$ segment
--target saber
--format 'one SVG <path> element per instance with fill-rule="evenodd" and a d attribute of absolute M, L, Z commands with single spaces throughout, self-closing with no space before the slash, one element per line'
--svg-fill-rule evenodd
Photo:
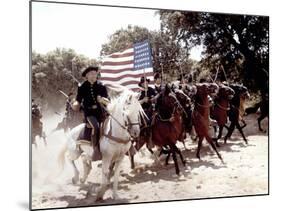
<path fill-rule="evenodd" d="M 62 115 L 58 112 L 55 112 L 55 114 L 59 115 L 60 116 Z"/>
<path fill-rule="evenodd" d="M 69 97 L 66 93 L 61 90 L 57 90 L 62 94 L 68 99 Z"/>

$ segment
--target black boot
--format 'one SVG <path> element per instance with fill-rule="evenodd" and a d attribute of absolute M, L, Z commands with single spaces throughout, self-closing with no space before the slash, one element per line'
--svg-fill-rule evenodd
<path fill-rule="evenodd" d="M 101 151 L 100 153 L 99 143 L 96 135 L 92 135 L 91 138 L 93 149 L 92 161 L 94 161 L 101 160 L 102 158 Z"/>

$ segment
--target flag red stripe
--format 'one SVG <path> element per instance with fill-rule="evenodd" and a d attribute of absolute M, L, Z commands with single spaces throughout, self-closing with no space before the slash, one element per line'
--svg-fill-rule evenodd
<path fill-rule="evenodd" d="M 118 81 L 124 78 L 130 77 L 139 79 L 141 77 L 145 75 L 142 73 L 140 74 L 135 75 L 129 74 L 128 74 L 118 77 L 113 77 L 115 78 L 111 77 L 102 77 L 99 79 L 106 81 Z M 155 75 L 153 73 L 153 72 L 149 72 L 145 74 L 147 78 L 148 77 Z"/>
<path fill-rule="evenodd" d="M 119 54 L 115 55 L 114 54 L 109 56 L 109 58 L 116 58 L 129 57 L 134 55 L 134 52 L 131 52 L 122 54 L 117 55 Z"/>
<path fill-rule="evenodd" d="M 112 62 L 108 61 L 102 63 L 103 66 L 111 66 L 126 65 L 133 64 L 133 60 L 129 60 L 129 61 L 116 62 Z"/>
<path fill-rule="evenodd" d="M 101 73 L 117 73 L 115 74 L 120 73 L 121 73 L 125 71 L 130 71 L 134 68 L 125 68 L 116 70 L 112 69 L 101 69 Z"/>
<path fill-rule="evenodd" d="M 138 86 L 140 79 L 140 78 L 144 76 L 144 73 L 142 73 L 142 70 L 138 70 L 134 69 L 134 60 L 133 58 L 135 54 L 134 49 L 132 44 L 130 47 L 129 47 L 125 50 L 121 52 L 112 53 L 112 54 L 107 56 L 104 60 L 102 64 L 101 71 L 101 75 L 102 77 L 105 73 L 104 77 L 99 78 L 104 84 L 117 83 L 121 85 L 126 86 L 131 89 L 135 91 L 139 90 Z M 148 77 L 152 79 L 149 84 L 153 84 L 153 70 L 151 67 L 149 71 L 145 73 L 146 77 Z"/>

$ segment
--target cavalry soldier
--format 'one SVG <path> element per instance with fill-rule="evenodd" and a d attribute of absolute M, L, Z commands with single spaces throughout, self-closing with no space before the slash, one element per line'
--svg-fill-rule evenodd
<path fill-rule="evenodd" d="M 187 79 L 187 75 L 183 74 L 181 74 L 178 79 L 179 83 L 179 89 L 183 90 L 184 92 L 185 88 L 185 87 L 188 81 Z"/>
<path fill-rule="evenodd" d="M 140 103 L 142 106 L 142 107 L 148 118 L 148 121 L 144 124 L 147 124 L 147 132 L 145 136 L 147 136 L 149 140 L 148 141 L 148 146 L 149 148 L 153 148 L 153 146 L 151 138 L 151 125 L 154 107 L 154 103 L 156 95 L 156 93 L 154 89 L 148 86 L 148 83 L 151 81 L 148 79 L 144 79 L 146 78 L 142 77 L 139 83 L 139 86 L 141 90 L 141 94 L 139 98 Z"/>
<path fill-rule="evenodd" d="M 38 119 L 40 122 L 40 120 L 42 117 L 42 116 L 39 105 L 34 102 L 34 99 L 32 99 L 32 119 Z"/>
<path fill-rule="evenodd" d="M 104 117 L 104 113 L 102 105 L 106 106 L 108 103 L 108 96 L 107 91 L 105 86 L 100 83 L 97 79 L 98 75 L 98 67 L 90 66 L 83 71 L 82 76 L 86 78 L 86 80 L 78 89 L 76 100 L 72 106 L 73 110 L 78 111 L 82 104 L 82 109 L 84 113 L 85 120 L 92 129 L 91 141 L 94 147 L 95 152 L 97 151 L 98 153 L 94 153 L 94 155 L 98 155 L 98 157 L 92 158 L 95 160 L 100 158 L 99 143 L 99 126 L 102 122 Z"/>
<path fill-rule="evenodd" d="M 72 98 L 73 94 L 71 91 L 68 95 L 61 91 L 60 92 L 67 98 L 65 106 L 65 113 L 63 118 L 61 122 L 59 123 L 55 129 L 55 130 L 64 129 L 65 133 L 69 128 L 71 129 L 76 126 L 77 126 L 78 120 L 77 116 L 72 108 L 71 101 L 72 101 L 71 96 Z M 80 124 L 80 121 L 79 122 Z"/>
<path fill-rule="evenodd" d="M 139 83 L 140 91 L 141 89 L 141 94 L 139 98 L 140 102 L 141 105 L 145 112 L 147 116 L 151 119 L 152 115 L 152 110 L 154 99 L 154 98 L 156 95 L 156 93 L 154 89 L 148 86 L 148 83 L 151 81 L 148 79 L 145 80 L 144 77 L 142 77 Z"/>
<path fill-rule="evenodd" d="M 156 94 L 162 93 L 161 92 L 163 89 L 162 82 L 162 78 L 160 74 L 158 73 L 157 72 L 154 76 L 154 83 L 155 89 L 154 87 Z"/>
<path fill-rule="evenodd" d="M 32 99 L 32 122 L 33 130 L 35 130 L 38 134 L 39 135 L 41 136 L 42 130 L 42 124 L 41 120 L 42 116 L 39 105 L 34 102 L 34 99 Z"/>

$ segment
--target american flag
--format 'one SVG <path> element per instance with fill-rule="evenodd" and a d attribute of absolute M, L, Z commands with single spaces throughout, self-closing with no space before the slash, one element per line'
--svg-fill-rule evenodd
<path fill-rule="evenodd" d="M 106 85 L 107 84 L 117 83 L 135 91 L 139 90 L 138 84 L 140 81 L 140 77 L 144 76 L 149 79 L 151 84 L 153 81 L 153 75 L 152 58 L 150 45 L 148 40 L 136 43 L 132 47 L 125 50 L 121 52 L 117 52 L 110 55 L 104 58 L 102 63 L 101 70 L 101 76 L 100 80 Z"/>

